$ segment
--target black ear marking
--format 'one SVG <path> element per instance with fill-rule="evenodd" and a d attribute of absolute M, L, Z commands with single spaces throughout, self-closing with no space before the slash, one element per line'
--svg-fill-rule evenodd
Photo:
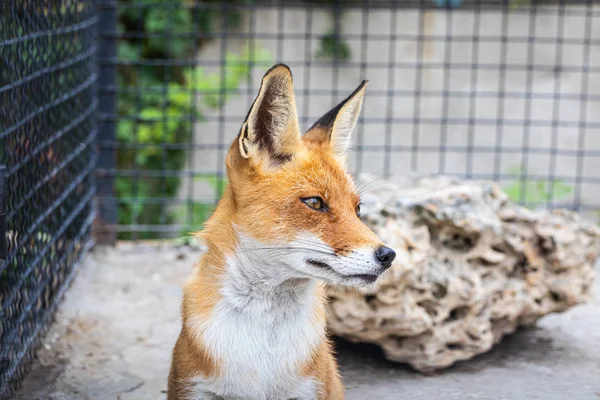
<path fill-rule="evenodd" d="M 334 124 L 341 109 L 358 93 L 370 82 L 367 80 L 363 80 L 356 90 L 345 99 L 329 111 L 313 124 L 309 129 L 309 131 L 316 128 L 324 129 L 330 131 L 333 129 Z"/>
<path fill-rule="evenodd" d="M 291 160 L 293 155 L 291 154 L 275 154 L 271 156 L 271 164 L 275 166 L 281 165 Z"/>

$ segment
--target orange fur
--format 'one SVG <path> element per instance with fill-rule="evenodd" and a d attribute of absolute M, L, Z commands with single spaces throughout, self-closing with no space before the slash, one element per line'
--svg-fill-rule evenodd
<path fill-rule="evenodd" d="M 300 367 L 301 371 L 304 376 L 316 376 L 322 384 L 318 400 L 342 400 L 344 397 L 344 391 L 336 360 L 335 360 L 331 343 L 328 339 L 324 339 L 320 346 L 315 349 L 311 358 Z M 323 287 L 319 286 L 317 290 L 316 296 L 321 299 L 321 306 L 314 310 L 315 324 L 326 324 L 326 316 L 324 304 L 326 298 Z"/>
<path fill-rule="evenodd" d="M 381 240 L 357 218 L 356 209 L 360 201 L 352 180 L 346 172 L 343 159 L 337 150 L 341 147 L 333 143 L 337 118 L 328 128 L 328 119 L 301 137 L 298 128 L 290 71 L 282 65 L 273 68 L 265 75 L 261 89 L 237 138 L 231 144 L 226 160 L 229 184 L 215 211 L 199 235 L 206 243 L 208 249 L 184 289 L 182 312 L 183 327 L 174 349 L 169 381 L 168 400 L 188 400 L 191 379 L 218 379 L 228 368 L 221 358 L 205 345 L 202 333 L 192 329 L 195 320 L 210 321 L 216 306 L 222 298 L 221 290 L 228 265 L 226 259 L 237 252 L 240 231 L 263 243 L 283 246 L 301 232 L 308 232 L 326 244 L 338 256 L 345 256 L 357 248 L 382 246 Z M 343 400 L 343 388 L 330 342 L 324 336 L 319 344 L 310 349 L 310 358 L 298 361 L 298 375 L 315 378 L 319 385 L 319 399 Z M 322 287 L 317 287 L 311 322 L 316 326 L 325 326 L 325 298 Z M 342 103 L 340 110 L 348 108 L 352 111 L 340 124 L 344 126 L 355 123 L 366 84 L 364 83 L 352 96 L 359 96 L 359 102 Z M 302 198 L 320 195 L 326 204 L 332 205 L 328 212 L 317 212 L 301 203 Z"/>
<path fill-rule="evenodd" d="M 317 376 L 322 385 L 319 394 L 318 400 L 344 400 L 344 388 L 338 370 L 338 366 L 333 354 L 333 350 L 330 341 L 326 338 L 316 350 L 310 361 L 303 366 L 302 371 L 305 376 Z"/>
<path fill-rule="evenodd" d="M 203 345 L 201 339 L 190 333 L 187 325 L 194 316 L 208 316 L 220 298 L 219 291 L 220 276 L 223 272 L 225 254 L 233 252 L 236 244 L 236 240 L 230 223 L 225 222 L 231 217 L 232 210 L 231 197 L 228 193 L 232 190 L 228 187 L 215 212 L 207 222 L 205 230 L 197 236 L 202 237 L 208 246 L 208 250 L 203 257 L 193 276 L 184 287 L 184 299 L 182 305 L 182 314 L 183 326 L 172 354 L 172 362 L 168 385 L 169 400 L 175 400 L 184 399 L 187 392 L 186 381 L 198 376 L 211 377 L 219 375 L 221 366 L 217 357 L 209 352 Z"/>

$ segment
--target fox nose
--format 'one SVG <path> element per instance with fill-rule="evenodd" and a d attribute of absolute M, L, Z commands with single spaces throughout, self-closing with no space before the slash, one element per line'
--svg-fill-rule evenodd
<path fill-rule="evenodd" d="M 396 256 L 396 253 L 391 248 L 384 246 L 380 246 L 375 252 L 375 256 L 376 258 L 381 264 L 386 269 L 390 267 L 392 263 Z"/>

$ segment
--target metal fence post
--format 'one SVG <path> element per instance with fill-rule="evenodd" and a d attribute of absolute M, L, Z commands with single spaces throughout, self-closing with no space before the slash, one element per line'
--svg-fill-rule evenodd
<path fill-rule="evenodd" d="M 116 152 L 114 146 L 109 145 L 116 141 L 116 65 L 115 61 L 117 56 L 116 36 L 117 30 L 117 3 L 113 0 L 96 0 L 96 6 L 99 18 L 98 29 L 99 46 L 97 55 L 98 69 L 98 125 L 99 133 L 98 137 L 99 155 L 97 166 L 97 197 L 99 209 L 95 225 L 95 239 L 98 244 L 111 245 L 116 244 L 116 231 L 114 227 L 117 223 L 117 204 L 115 200 L 115 186 L 114 172 L 116 165 Z"/>

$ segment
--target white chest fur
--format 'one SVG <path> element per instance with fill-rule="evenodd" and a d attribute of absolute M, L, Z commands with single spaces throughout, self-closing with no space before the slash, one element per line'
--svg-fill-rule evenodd
<path fill-rule="evenodd" d="M 302 376 L 302 367 L 310 358 L 315 349 L 325 337 L 324 327 L 315 316 L 315 307 L 321 307 L 315 295 L 317 282 L 310 280 L 284 280 L 280 274 L 267 272 L 272 266 L 241 266 L 239 257 L 228 261 L 226 276 L 221 291 L 222 297 L 208 320 L 188 320 L 189 326 L 206 347 L 218 360 L 222 373 L 218 378 L 208 379 L 199 378 L 193 381 L 194 393 L 189 399 L 212 398 L 203 393 L 219 396 L 226 399 L 279 400 L 289 399 L 312 400 L 317 397 L 318 384 L 314 378 Z"/>

